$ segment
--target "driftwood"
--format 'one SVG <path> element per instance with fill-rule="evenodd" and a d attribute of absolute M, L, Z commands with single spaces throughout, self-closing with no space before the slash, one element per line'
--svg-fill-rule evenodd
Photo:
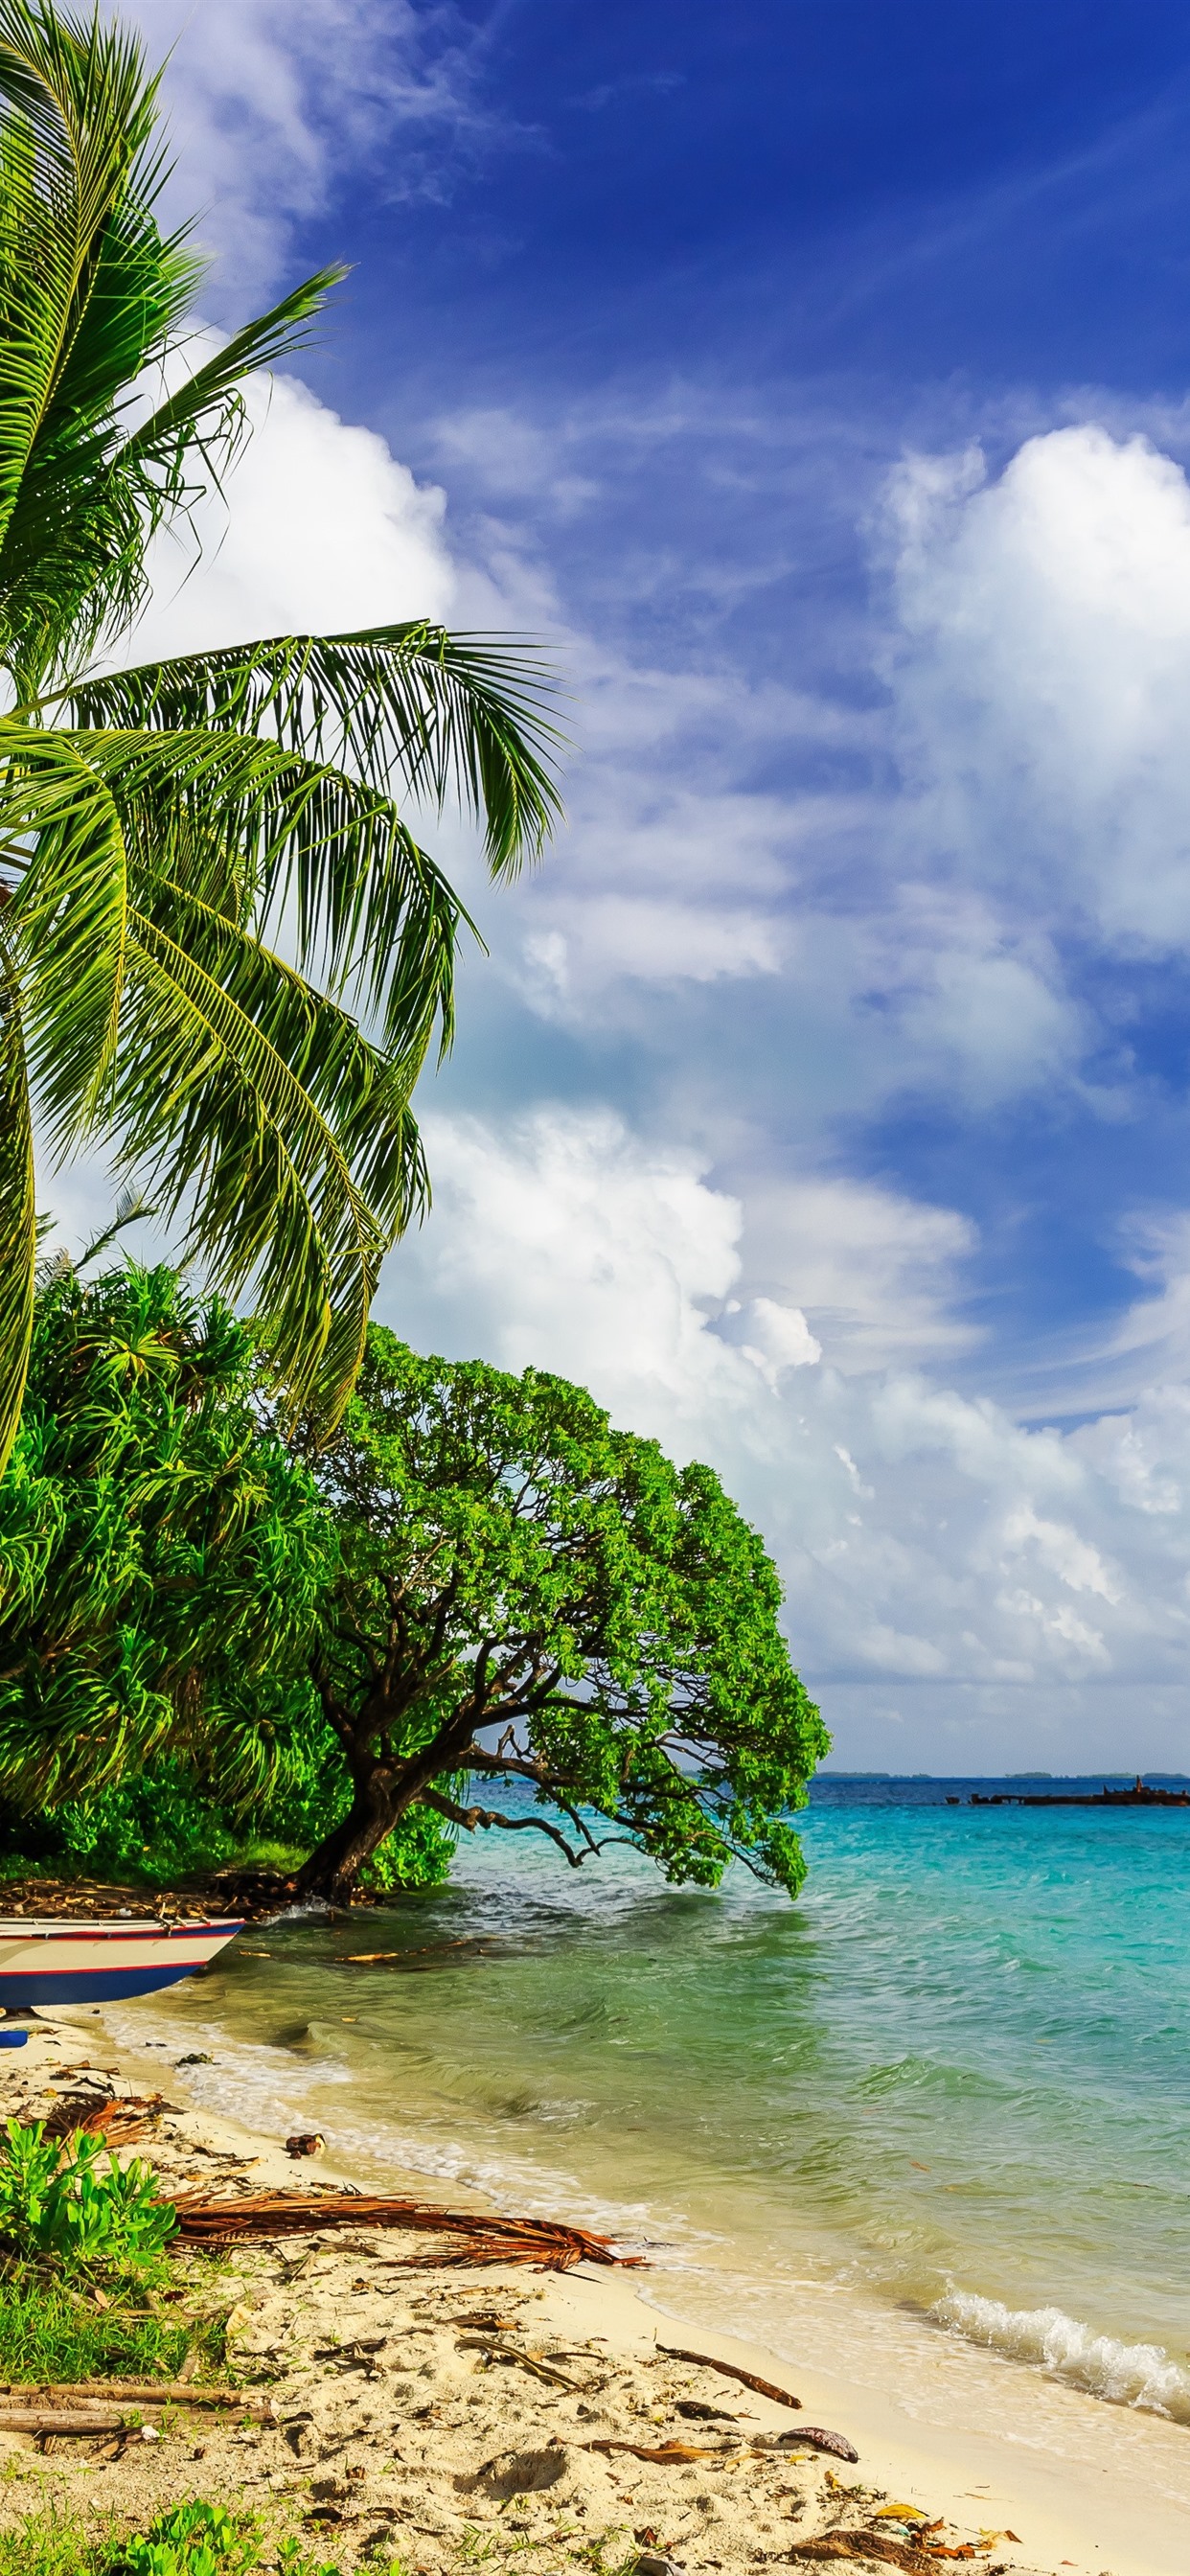
<path fill-rule="evenodd" d="M 456 2348 L 481 2350 L 491 2362 L 518 2366 L 545 2382 L 558 2386 L 571 2393 L 581 2396 L 587 2393 L 584 2385 L 574 2381 L 538 2356 L 523 2352 L 512 2346 L 481 2343 L 475 2337 Z"/>
<path fill-rule="evenodd" d="M 626 2453 L 645 2462 L 664 2465 L 682 2465 L 706 2458 L 727 2456 L 723 2446 L 696 2446 L 673 2440 L 659 2447 L 650 2447 L 619 2439 L 599 2438 L 593 2440 L 585 2447 L 601 2454 Z"/>
<path fill-rule="evenodd" d="M 700 2352 L 684 2348 L 657 2345 L 658 2352 L 711 2370 L 730 2377 L 751 2390 L 781 2405 L 800 2411 L 802 2401 L 788 2392 L 734 2364 Z"/>
<path fill-rule="evenodd" d="M 931 2563 L 930 2557 L 921 2550 L 895 2542 L 880 2533 L 861 2530 L 829 2531 L 793 2545 L 789 2554 L 792 2558 L 815 2559 L 863 2559 L 880 2561 L 910 2572 L 910 2576 L 923 2576 Z"/>
<path fill-rule="evenodd" d="M 129 2429 L 123 2415 L 110 2409 L 93 2408 L 81 2411 L 49 2407 L 0 2408 L 0 2432 L 22 2432 L 41 2435 L 96 2436 L 119 2434 Z"/>
<path fill-rule="evenodd" d="M 197 2194 L 179 2195 L 173 2202 L 178 2221 L 177 2243 L 219 2245 L 243 2237 L 312 2233 L 341 2226 L 418 2231 L 454 2240 L 439 2260 L 448 2265 L 533 2264 L 543 2270 L 564 2272 L 583 2260 L 627 2268 L 640 2267 L 643 2257 L 615 2253 L 610 2238 L 556 2222 L 441 2209 L 418 2202 L 330 2192 L 248 2192 L 228 2201 Z"/>
<path fill-rule="evenodd" d="M 259 2421 L 272 2421 L 275 2412 L 271 2397 L 229 2385 L 194 2386 L 191 2382 L 104 2380 L 67 2383 L 0 2383 L 0 2414 L 6 2421 L 12 2405 L 37 2401 L 53 2404 L 71 2401 L 118 2403 L 124 2405 L 164 2407 L 180 2404 L 188 2408 L 235 2408 Z"/>

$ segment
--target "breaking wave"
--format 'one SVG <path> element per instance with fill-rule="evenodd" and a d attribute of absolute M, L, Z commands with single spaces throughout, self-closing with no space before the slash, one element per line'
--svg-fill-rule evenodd
<path fill-rule="evenodd" d="M 1190 2423 L 1190 2372 L 1158 2345 L 1125 2342 L 1098 2332 L 1056 2307 L 1013 2310 L 1000 2301 L 953 2290 L 930 2309 L 931 2319 L 951 2332 L 1031 2366 L 1044 2369 L 1105 2401 L 1155 2411 L 1179 2422 Z"/>

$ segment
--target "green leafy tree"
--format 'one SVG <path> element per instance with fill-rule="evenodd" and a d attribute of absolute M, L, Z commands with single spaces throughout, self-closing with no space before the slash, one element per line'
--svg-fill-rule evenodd
<path fill-rule="evenodd" d="M 165 167 L 154 139 L 158 89 L 132 36 L 36 0 L 0 0 L 0 663 L 7 711 L 0 718 L 0 1468 L 16 1434 L 32 1329 L 35 1255 L 34 1109 L 53 1155 L 98 1145 L 150 1180 L 160 1209 L 229 1297 L 250 1293 L 267 1321 L 273 1361 L 294 1402 L 331 1425 L 354 1378 L 381 1256 L 425 1199 L 425 1172 L 409 1096 L 434 1035 L 448 1042 L 458 900 L 401 815 L 396 793 L 425 808 L 456 795 L 483 821 L 492 874 L 506 877 L 541 846 L 556 812 L 540 667 L 510 647 L 409 622 L 326 639 L 296 634 L 113 673 L 105 666 L 145 601 L 148 540 L 219 480 L 245 430 L 244 382 L 299 347 L 339 270 L 323 270 L 215 350 L 187 335 L 202 264 L 156 217 Z M 271 945 L 283 914 L 287 959 Z"/>
<path fill-rule="evenodd" d="M 618 1835 L 658 1861 L 671 1880 L 715 1885 L 732 1857 L 795 1894 L 804 1873 L 800 1846 L 788 1819 L 829 1739 L 792 1666 L 778 1623 L 780 1580 L 761 1543 L 704 1465 L 677 1470 L 654 1442 L 615 1430 L 585 1390 L 531 1369 L 518 1379 L 483 1365 L 418 1358 L 386 1331 L 372 1326 L 357 1388 L 317 1474 L 337 1519 L 340 1568 L 315 1632 L 312 1676 L 351 1783 L 350 1805 L 300 1874 L 305 1891 L 347 1902 L 363 1865 L 418 1806 L 460 1830 L 541 1831 L 576 1865 Z M 466 1776 L 518 1785 L 521 1803 L 469 1803 Z"/>
<path fill-rule="evenodd" d="M 29 1816 L 110 1793 L 136 1808 L 135 1785 L 151 1774 L 164 1791 L 197 1781 L 234 1810 L 260 1801 L 274 1779 L 288 1743 L 286 1685 L 303 1700 L 309 1632 L 338 1560 L 333 1531 L 309 1470 L 294 1459 L 260 1412 L 252 1337 L 218 1297 L 199 1307 L 173 1270 L 128 1268 L 88 1284 L 67 1264 L 38 1291 L 29 1383 L 17 1442 L 0 1487 L 0 1787 L 11 1809 Z"/>

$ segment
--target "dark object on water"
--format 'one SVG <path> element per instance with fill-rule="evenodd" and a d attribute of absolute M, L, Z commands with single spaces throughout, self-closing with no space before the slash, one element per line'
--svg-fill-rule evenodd
<path fill-rule="evenodd" d="M 972 1792 L 970 1804 L 977 1807 L 999 1806 L 1010 1804 L 1031 1808 L 1069 1807 L 1126 1810 L 1152 1806 L 1190 1808 L 1190 1789 L 1176 1791 L 1148 1786 L 1138 1774 L 1133 1786 L 1122 1789 L 1111 1789 L 1105 1783 L 1099 1793 L 1043 1795 L 1007 1792 L 984 1795 Z"/>
<path fill-rule="evenodd" d="M 777 2438 L 778 2446 L 783 2450 L 803 2445 L 828 2452 L 848 2462 L 855 2463 L 860 2456 L 848 2439 L 837 2432 L 824 2428 L 804 2427 L 780 2434 Z"/>
<path fill-rule="evenodd" d="M 185 2055 L 175 2062 L 177 2068 L 189 2066 L 215 2063 L 209 2053 L 201 2052 L 193 2052 Z"/>
<path fill-rule="evenodd" d="M 285 2143 L 287 2155 L 294 2158 L 319 2156 L 325 2152 L 325 2139 L 322 2133 L 300 2133 L 289 2136 Z"/>
<path fill-rule="evenodd" d="M 675 2358 L 704 2367 L 733 2378 L 746 2387 L 779 2404 L 800 2411 L 801 2399 L 734 2364 L 691 2349 L 658 2345 L 657 2350 L 668 2357 Z"/>
<path fill-rule="evenodd" d="M 241 2237 L 315 2234 L 333 2227 L 410 2229 L 454 2240 L 436 2260 L 447 2265 L 535 2263 L 541 2270 L 566 2271 L 583 2260 L 625 2268 L 642 2267 L 644 2257 L 614 2252 L 611 2239 L 556 2222 L 477 2212 L 450 2211 L 415 2202 L 316 2189 L 308 2192 L 250 2192 L 226 2202 L 198 2194 L 176 2196 L 174 2203 L 178 2220 L 177 2243 L 196 2242 L 217 2246 Z M 403 2258 L 414 2267 L 425 2258 Z"/>

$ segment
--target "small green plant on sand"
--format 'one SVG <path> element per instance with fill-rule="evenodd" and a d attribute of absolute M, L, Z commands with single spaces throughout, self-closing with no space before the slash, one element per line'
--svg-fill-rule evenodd
<path fill-rule="evenodd" d="M 68 2144 L 45 2136 L 42 2122 L 24 2126 L 10 2119 L 0 2151 L 0 2237 L 21 2257 L 47 2257 L 65 2268 L 139 2273 L 157 2266 L 178 2223 L 175 2210 L 157 2197 L 156 2179 L 149 2168 L 135 2161 L 124 2170 L 108 2157 L 103 2137 L 77 2133 Z"/>
<path fill-rule="evenodd" d="M 258 2526 L 250 2518 L 230 2515 L 224 2507 L 197 2500 L 185 2501 L 158 2517 L 148 2532 L 125 2543 L 117 2562 L 119 2576 L 246 2576 L 260 2566 Z"/>

